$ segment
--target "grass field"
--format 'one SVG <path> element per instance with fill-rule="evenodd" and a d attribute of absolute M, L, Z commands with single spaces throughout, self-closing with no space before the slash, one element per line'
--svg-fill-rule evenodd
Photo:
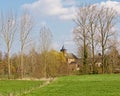
<path fill-rule="evenodd" d="M 43 87 L 39 88 L 39 87 L 32 91 L 28 94 L 22 96 L 120 96 L 120 74 L 107 74 L 103 75 L 89 75 L 71 76 L 59 77 L 59 78 L 51 83 Z M 34 87 L 38 86 L 43 83 L 40 81 L 28 81 L 10 80 L 0 80 L 0 94 L 2 94 L 4 96 L 8 96 L 8 93 L 13 92 L 19 93 L 19 92 L 23 91 L 23 93 L 26 89 L 30 89 Z"/>
<path fill-rule="evenodd" d="M 87 75 L 75 76 L 71 76 L 61 77 L 59 78 L 55 81 L 48 85 L 44 87 L 31 92 L 32 93 L 30 93 L 24 96 L 120 96 L 120 74 L 113 74 L 115 75 L 111 74 L 113 75 Z"/>
<path fill-rule="evenodd" d="M 39 86 L 41 86 L 39 85 L 43 82 L 41 81 L 30 81 L 16 80 L 0 80 L 0 94 L 2 94 L 4 96 L 8 96 L 9 93 L 21 93 L 26 90 L 28 90 L 34 87 Z"/>

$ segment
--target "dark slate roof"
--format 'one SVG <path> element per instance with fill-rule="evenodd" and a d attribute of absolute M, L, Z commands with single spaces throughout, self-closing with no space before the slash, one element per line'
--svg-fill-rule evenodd
<path fill-rule="evenodd" d="M 68 59 L 79 59 L 72 53 L 67 53 L 66 56 Z"/>

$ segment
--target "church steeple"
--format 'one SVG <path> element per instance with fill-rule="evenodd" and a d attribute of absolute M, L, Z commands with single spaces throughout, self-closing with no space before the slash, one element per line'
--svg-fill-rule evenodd
<path fill-rule="evenodd" d="M 60 49 L 60 51 L 65 55 L 66 55 L 66 50 L 63 44 L 61 51 Z"/>

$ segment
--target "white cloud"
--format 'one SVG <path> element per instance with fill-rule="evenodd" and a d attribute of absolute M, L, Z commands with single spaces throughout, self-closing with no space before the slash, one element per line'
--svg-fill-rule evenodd
<path fill-rule="evenodd" d="M 110 8 L 112 8 L 118 12 L 119 15 L 120 13 L 120 2 L 108 0 L 109 1 L 103 2 L 102 3 L 101 1 L 100 6 L 104 6 Z"/>
<path fill-rule="evenodd" d="M 77 9 L 76 5 L 76 1 L 74 0 L 38 0 L 30 4 L 25 4 L 22 6 L 23 8 L 28 10 L 34 14 L 38 16 L 55 16 L 59 18 L 59 19 L 70 20 L 74 18 L 76 14 L 76 9 Z M 108 7 L 115 9 L 120 15 L 120 2 L 108 0 L 109 1 L 98 3 L 100 4 L 95 4 L 98 5 Z"/>
<path fill-rule="evenodd" d="M 57 16 L 61 19 L 70 19 L 74 18 L 75 14 L 75 11 L 76 9 L 74 0 L 70 0 L 70 3 L 69 0 L 38 0 L 30 4 L 25 4 L 22 6 L 23 8 L 28 10 L 32 12 L 34 14 L 41 16 Z M 70 5 L 66 7 L 65 6 L 65 5 Z"/>

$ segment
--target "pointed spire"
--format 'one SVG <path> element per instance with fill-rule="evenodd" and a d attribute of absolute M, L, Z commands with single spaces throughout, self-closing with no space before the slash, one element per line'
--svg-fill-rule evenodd
<path fill-rule="evenodd" d="M 60 49 L 60 51 L 64 54 L 62 55 L 66 56 L 66 52 L 67 53 L 65 48 L 63 44 L 61 51 Z"/>
<path fill-rule="evenodd" d="M 61 52 L 65 52 L 66 50 L 63 44 L 61 51 L 60 49 Z"/>

